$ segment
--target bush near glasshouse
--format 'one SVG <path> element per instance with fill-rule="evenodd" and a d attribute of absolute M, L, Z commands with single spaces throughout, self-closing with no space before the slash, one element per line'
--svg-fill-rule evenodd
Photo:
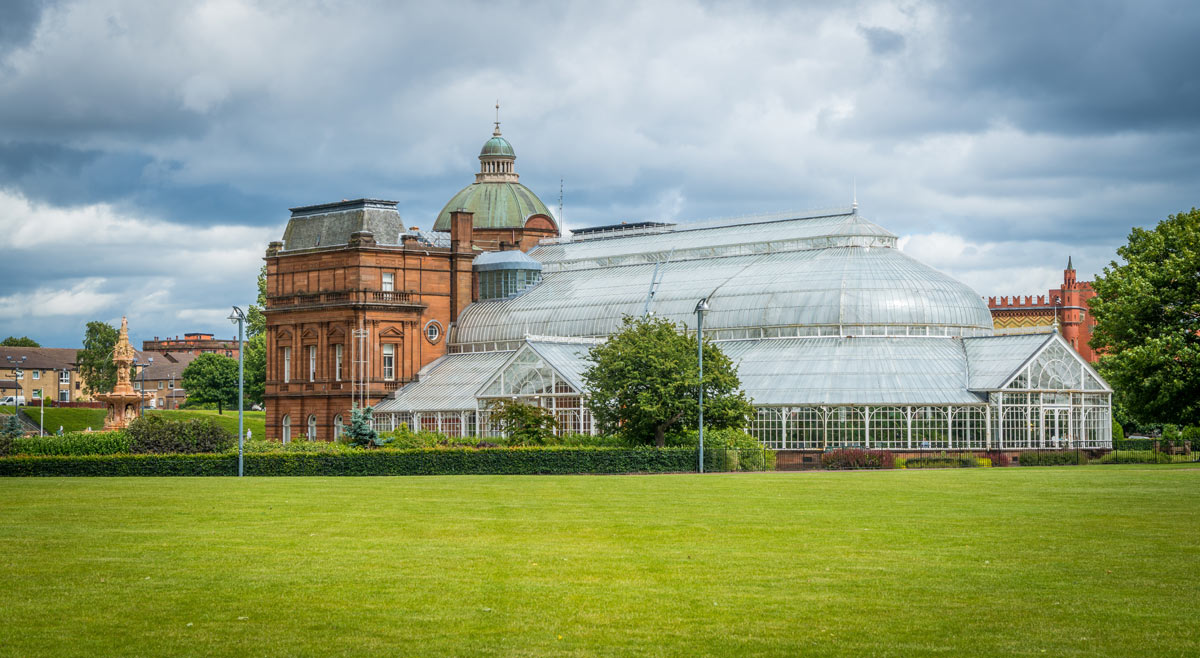
<path fill-rule="evenodd" d="M 69 456 L 127 454 L 132 452 L 130 439 L 126 433 L 119 431 L 107 432 L 76 432 L 59 435 L 25 437 L 14 440 L 11 449 L 11 454 L 30 455 L 60 455 Z"/>
<path fill-rule="evenodd" d="M 766 448 L 755 438 L 741 429 L 733 428 L 709 429 L 705 428 L 705 471 L 752 471 L 775 470 L 776 452 Z M 699 444 L 699 434 L 697 429 L 678 430 L 665 438 L 668 447 L 685 447 L 697 451 Z"/>
<path fill-rule="evenodd" d="M 894 457 L 892 453 L 887 451 L 856 449 L 839 449 L 822 453 L 821 462 L 823 468 L 832 470 L 853 469 L 889 469 L 894 468 Z"/>
<path fill-rule="evenodd" d="M 236 440 L 234 434 L 217 424 L 215 420 L 208 418 L 202 418 L 183 420 L 171 420 L 159 415 L 151 414 L 136 419 L 129 424 L 126 433 L 130 442 L 130 451 L 134 453 L 176 454 L 217 453 L 225 451 L 233 447 Z"/>
<path fill-rule="evenodd" d="M 1114 450 L 1091 462 L 1093 463 L 1106 464 L 1150 464 L 1169 463 L 1173 460 L 1168 454 L 1151 450 Z"/>
<path fill-rule="evenodd" d="M 511 447 L 485 449 L 463 448 L 442 448 L 415 450 L 372 449 L 337 452 L 300 452 L 246 453 L 244 457 L 245 474 L 253 476 L 351 476 L 486 474 L 598 474 L 682 472 L 695 470 L 696 451 L 688 448 L 533 448 Z M 222 454 L 54 456 L 21 456 L 0 458 L 0 476 L 196 476 L 235 475 L 237 453 L 227 452 Z"/>
<path fill-rule="evenodd" d="M 992 460 L 988 458 L 979 458 L 971 454 L 953 455 L 943 453 L 936 456 L 925 456 L 909 458 L 898 458 L 894 460 L 895 468 L 904 469 L 949 468 L 963 468 L 986 467 L 992 466 Z"/>
<path fill-rule="evenodd" d="M 1085 465 L 1089 462 L 1087 455 L 1081 451 L 1026 451 L 1019 454 L 1018 461 L 1020 466 L 1047 466 L 1070 465 Z"/>

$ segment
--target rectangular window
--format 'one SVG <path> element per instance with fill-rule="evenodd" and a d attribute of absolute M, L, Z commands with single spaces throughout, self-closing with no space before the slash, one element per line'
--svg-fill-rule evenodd
<path fill-rule="evenodd" d="M 385 380 L 390 381 L 394 379 L 394 344 L 385 344 L 382 349 L 383 355 L 383 376 Z"/>
<path fill-rule="evenodd" d="M 59 393 L 59 399 L 58 397 L 59 402 L 69 402 L 69 390 L 60 390 Z"/>
<path fill-rule="evenodd" d="M 394 291 L 394 273 L 383 273 L 382 278 L 381 289 L 384 291 Z"/>
<path fill-rule="evenodd" d="M 291 347 L 283 347 L 283 374 L 282 378 L 284 383 L 288 383 L 290 380 Z"/>
<path fill-rule="evenodd" d="M 335 347 L 335 381 L 341 381 L 342 377 L 343 351 L 344 346 L 338 343 Z"/>
<path fill-rule="evenodd" d="M 310 382 L 315 380 L 317 361 L 317 350 L 316 346 L 309 346 L 308 350 L 309 356 L 309 368 L 308 379 Z"/>
<path fill-rule="evenodd" d="M 40 370 L 33 370 L 32 373 L 32 379 L 35 380 L 40 380 L 40 374 L 41 374 Z"/>
<path fill-rule="evenodd" d="M 164 388 L 164 384 L 161 380 L 157 382 L 157 386 L 158 390 L 162 390 Z"/>
<path fill-rule="evenodd" d="M 32 389 L 32 397 L 35 401 L 41 399 L 42 395 L 42 388 Z"/>
<path fill-rule="evenodd" d="M 59 381 L 60 385 L 69 385 L 70 379 L 69 371 L 63 371 L 59 372 Z"/>

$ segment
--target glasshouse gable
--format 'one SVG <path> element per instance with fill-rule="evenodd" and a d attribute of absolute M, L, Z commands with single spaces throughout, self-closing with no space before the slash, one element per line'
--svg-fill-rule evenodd
<path fill-rule="evenodd" d="M 527 254 L 483 254 L 476 261 L 480 300 L 466 307 L 448 333 L 448 354 L 422 369 L 416 378 L 375 408 L 381 429 L 406 424 L 454 435 L 495 435 L 487 414 L 493 400 L 515 400 L 545 407 L 556 415 L 561 432 L 595 432 L 581 381 L 590 347 L 618 329 L 623 316 L 653 314 L 695 332 L 697 301 L 708 299 L 703 332 L 736 363 L 742 383 L 757 412 L 747 429 L 767 447 L 779 450 L 822 450 L 843 445 L 904 451 L 938 449 L 1111 448 L 1111 388 L 1057 333 L 993 336 L 991 314 L 982 299 L 969 287 L 899 252 L 895 236 L 852 210 L 805 216 L 768 216 L 699 225 L 641 224 L 578 232 L 574 237 L 543 240 Z"/>

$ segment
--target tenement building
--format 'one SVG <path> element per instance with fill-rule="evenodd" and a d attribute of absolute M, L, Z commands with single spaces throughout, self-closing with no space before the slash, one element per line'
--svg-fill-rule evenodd
<path fill-rule="evenodd" d="M 472 264 L 482 252 L 527 249 L 542 239 L 559 236 L 559 226 L 540 198 L 519 182 L 513 148 L 501 134 L 498 124 L 479 155 L 480 169 L 475 181 L 455 195 L 435 219 L 432 233 L 405 227 L 393 201 L 365 199 L 294 208 L 282 240 L 270 244 L 267 251 L 267 321 L 266 434 L 286 441 L 299 437 L 328 440 L 337 436 L 353 405 L 372 406 L 413 380 L 423 367 L 446 354 L 446 334 L 476 293 Z"/>
<path fill-rule="evenodd" d="M 1044 333 L 1060 326 L 1063 338 L 1085 359 L 1094 364 L 1100 357 L 1089 344 L 1095 322 L 1087 301 L 1096 296 L 1090 281 L 1077 281 L 1075 269 L 1069 257 L 1061 286 L 1051 290 L 1044 296 L 1019 295 L 987 298 L 996 334 Z"/>
<path fill-rule="evenodd" d="M 497 133 L 480 154 L 481 174 L 437 218 L 434 229 L 449 232 L 449 240 L 402 227 L 390 202 L 360 201 L 296 209 L 283 241 L 268 250 L 269 324 L 268 435 L 327 439 L 354 400 L 373 405 L 378 429 L 408 426 L 456 435 L 488 436 L 497 431 L 489 412 L 497 400 L 519 400 L 549 409 L 563 432 L 595 432 L 581 375 L 588 369 L 587 350 L 619 328 L 623 317 L 654 314 L 695 333 L 697 303 L 706 300 L 705 336 L 735 361 L 743 387 L 757 410 L 746 428 L 768 447 L 781 451 L 781 464 L 800 462 L 829 447 L 856 446 L 900 451 L 1110 447 L 1112 390 L 1059 331 L 996 336 L 989 307 L 971 288 L 911 258 L 897 248 L 897 237 L 852 209 L 806 214 L 788 214 L 682 225 L 646 222 L 617 224 L 561 238 L 546 208 L 515 180 L 512 149 Z"/>

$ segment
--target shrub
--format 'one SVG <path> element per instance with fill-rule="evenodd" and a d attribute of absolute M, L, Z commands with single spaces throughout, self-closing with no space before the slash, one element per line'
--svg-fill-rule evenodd
<path fill-rule="evenodd" d="M 361 449 L 342 442 L 312 441 L 293 441 L 285 444 L 280 442 L 267 440 L 254 440 L 244 442 L 243 449 L 244 454 L 283 453 L 299 453 L 332 454 L 361 451 Z M 231 451 L 236 452 L 236 445 L 231 448 Z"/>
<path fill-rule="evenodd" d="M 904 468 L 910 469 L 933 468 L 951 468 L 974 467 L 980 466 L 978 459 L 973 455 L 950 455 L 944 452 L 936 456 L 925 456 L 908 458 L 905 463 Z"/>
<path fill-rule="evenodd" d="M 626 438 L 615 435 L 594 435 L 579 433 L 567 433 L 558 438 L 558 444 L 565 446 L 590 447 L 611 447 L 626 448 L 633 447 Z"/>
<path fill-rule="evenodd" d="M 317 453 L 293 452 L 249 453 L 245 455 L 245 473 L 252 476 L 359 475 L 536 474 L 595 474 L 683 472 L 696 470 L 696 451 L 688 448 L 537 448 L 511 447 L 478 450 L 469 448 L 410 450 L 379 449 L 375 450 L 348 449 L 343 452 Z M 226 453 L 201 455 L 22 456 L 0 458 L 0 476 L 189 476 L 232 475 L 236 473 L 236 454 Z"/>
<path fill-rule="evenodd" d="M 1123 426 L 1114 417 L 1112 420 L 1112 438 L 1114 446 L 1125 440 L 1124 430 Z"/>
<path fill-rule="evenodd" d="M 823 468 L 832 470 L 851 469 L 887 469 L 894 468 L 894 457 L 892 453 L 887 451 L 856 449 L 839 449 L 826 452 L 822 455 L 821 462 Z"/>
<path fill-rule="evenodd" d="M 764 448 L 757 439 L 740 429 L 733 428 L 711 429 L 705 428 L 705 471 L 753 471 L 774 470 L 776 456 L 774 451 Z M 675 432 L 667 437 L 668 445 L 689 448 L 694 450 L 698 449 L 699 439 L 698 430 L 693 429 Z"/>
<path fill-rule="evenodd" d="M 448 441 L 448 437 L 440 433 L 428 431 L 412 431 L 406 423 L 402 423 L 398 428 L 379 435 L 386 440 L 389 447 L 395 449 L 408 449 L 431 448 L 437 446 L 443 441 Z"/>
<path fill-rule="evenodd" d="M 1008 455 L 1004 452 L 995 451 L 987 453 L 986 458 L 990 461 L 993 466 L 1000 467 L 1007 467 L 1011 465 L 1011 461 Z"/>
<path fill-rule="evenodd" d="M 1114 440 L 1113 446 L 1115 450 L 1143 450 L 1152 451 L 1154 447 L 1154 440 L 1146 438 L 1125 438 L 1118 442 Z"/>
<path fill-rule="evenodd" d="M 555 434 L 557 422 L 552 412 L 541 407 L 514 401 L 501 401 L 491 405 L 491 419 L 499 425 L 507 438 L 510 445 L 533 446 L 552 444 L 557 442 Z"/>
<path fill-rule="evenodd" d="M 1192 451 L 1200 451 L 1200 426 L 1189 426 L 1181 429 L 1181 440 L 1187 443 Z"/>
<path fill-rule="evenodd" d="M 234 446 L 236 439 L 233 433 L 223 428 L 212 418 L 200 418 L 184 420 L 171 420 L 158 414 L 149 414 L 132 421 L 126 431 L 130 444 L 130 452 L 138 453 L 170 454 L 215 453 L 224 451 Z"/>
<path fill-rule="evenodd" d="M 1156 452 L 1152 450 L 1114 450 L 1104 455 L 1095 461 L 1095 463 L 1104 464 L 1143 464 L 1170 463 L 1172 460 L 1171 456 L 1162 452 Z"/>
<path fill-rule="evenodd" d="M 13 440 L 12 454 L 35 455 L 107 455 L 131 452 L 130 440 L 126 433 L 118 431 L 109 432 L 74 432 L 56 436 L 52 435 L 43 437 L 35 436 Z"/>
<path fill-rule="evenodd" d="M 15 415 L 8 416 L 4 423 L 0 428 L 0 436 L 11 439 L 19 437 L 24 433 L 24 428 L 17 416 Z"/>
<path fill-rule="evenodd" d="M 343 440 L 349 444 L 361 447 L 380 447 L 391 442 L 390 438 L 380 436 L 372 427 L 372 407 L 356 408 L 351 409 L 351 418 L 350 423 L 344 425 Z"/>
<path fill-rule="evenodd" d="M 1020 466 L 1047 466 L 1070 465 L 1085 465 L 1089 462 L 1086 454 L 1081 451 L 1028 451 L 1019 453 L 1019 462 Z"/>

